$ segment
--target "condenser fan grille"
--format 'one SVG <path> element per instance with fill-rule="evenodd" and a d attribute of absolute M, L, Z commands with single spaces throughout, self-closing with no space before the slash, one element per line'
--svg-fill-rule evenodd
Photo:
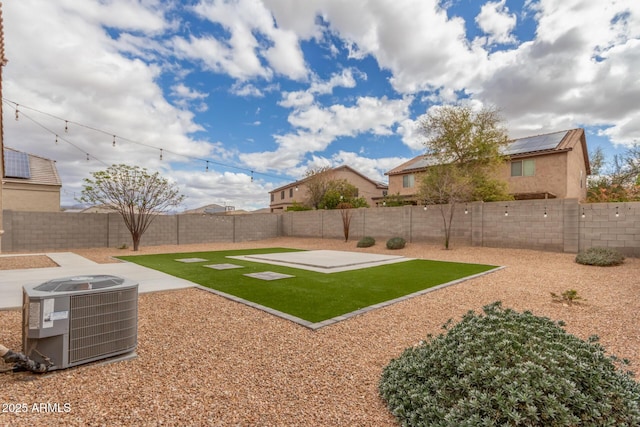
<path fill-rule="evenodd" d="M 122 351 L 137 346 L 137 287 L 125 290 L 102 292 L 71 296 L 70 305 L 69 346 L 69 364 L 89 359 L 99 358 L 101 356 Z"/>

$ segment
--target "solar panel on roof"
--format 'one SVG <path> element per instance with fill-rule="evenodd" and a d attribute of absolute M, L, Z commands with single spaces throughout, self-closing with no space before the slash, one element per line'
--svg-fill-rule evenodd
<path fill-rule="evenodd" d="M 431 158 L 424 157 L 406 166 L 403 170 L 407 170 L 420 169 L 425 168 L 429 166 L 433 166 L 436 162 Z"/>
<path fill-rule="evenodd" d="M 5 176 L 9 178 L 18 178 L 27 179 L 31 178 L 29 158 L 27 153 L 6 150 L 4 151 L 5 169 Z"/>
<path fill-rule="evenodd" d="M 503 154 L 508 155 L 539 151 L 552 149 L 557 147 L 567 133 L 567 131 L 563 131 L 550 134 L 536 136 L 518 139 L 509 144 L 503 151 Z"/>

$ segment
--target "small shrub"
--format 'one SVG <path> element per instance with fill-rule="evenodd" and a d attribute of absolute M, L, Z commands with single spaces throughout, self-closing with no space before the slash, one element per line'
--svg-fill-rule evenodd
<path fill-rule="evenodd" d="M 624 261 L 624 256 L 619 251 L 614 248 L 597 247 L 593 247 L 583 251 L 579 252 L 576 257 L 575 261 L 579 264 L 601 266 L 613 266 L 622 264 Z"/>
<path fill-rule="evenodd" d="M 406 243 L 406 242 L 403 238 L 399 237 L 396 237 L 389 239 L 386 244 L 387 249 L 401 249 L 405 247 Z"/>
<path fill-rule="evenodd" d="M 571 290 L 567 290 L 560 295 L 558 295 L 552 292 L 550 294 L 554 301 L 566 303 L 570 305 L 574 303 L 578 300 L 582 300 L 583 298 L 579 296 L 577 291 L 573 289 L 569 289 Z"/>
<path fill-rule="evenodd" d="M 375 240 L 374 238 L 369 236 L 365 236 L 358 241 L 357 246 L 357 247 L 364 248 L 373 246 L 375 244 Z"/>
<path fill-rule="evenodd" d="M 605 349 L 597 343 L 597 336 L 585 341 L 567 333 L 556 323 L 547 318 L 538 317 L 529 312 L 518 313 L 510 309 L 504 309 L 499 302 L 484 307 L 484 315 L 477 315 L 473 312 L 467 313 L 460 322 L 442 334 L 407 350 L 397 359 L 393 360 L 384 368 L 378 389 L 391 411 L 403 425 L 456 426 L 598 426 L 602 425 L 631 426 L 640 425 L 640 385 L 633 380 L 631 373 L 618 370 L 618 359 L 605 355 Z"/>
<path fill-rule="evenodd" d="M 117 248 L 123 250 L 125 249 L 128 249 L 128 245 L 125 243 L 122 244 L 122 245 Z"/>

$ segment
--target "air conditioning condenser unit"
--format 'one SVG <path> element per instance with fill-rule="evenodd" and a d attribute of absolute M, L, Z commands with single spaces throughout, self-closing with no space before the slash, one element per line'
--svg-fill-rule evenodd
<path fill-rule="evenodd" d="M 138 284 L 122 277 L 106 275 L 68 277 L 50 280 L 39 285 L 23 286 L 23 351 L 26 356 L 37 362 L 48 364 L 50 370 L 66 368 L 102 359 L 133 352 L 137 345 L 138 303 Z"/>

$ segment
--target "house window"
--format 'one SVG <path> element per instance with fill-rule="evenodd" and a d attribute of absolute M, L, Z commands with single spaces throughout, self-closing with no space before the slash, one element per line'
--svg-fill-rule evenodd
<path fill-rule="evenodd" d="M 275 198 L 273 193 L 271 193 L 271 202 L 274 202 L 274 198 Z"/>
<path fill-rule="evenodd" d="M 289 197 L 292 198 L 293 196 L 293 188 L 290 188 L 289 191 Z"/>
<path fill-rule="evenodd" d="M 535 176 L 535 160 L 530 159 L 530 160 L 515 161 L 511 162 L 511 177 L 520 176 Z"/>
<path fill-rule="evenodd" d="M 411 175 L 404 175 L 403 178 L 403 188 L 410 188 L 414 187 L 415 181 L 415 177 L 412 173 Z"/>
<path fill-rule="evenodd" d="M 284 199 L 285 197 L 285 192 L 283 189 L 281 192 L 281 199 Z"/>

